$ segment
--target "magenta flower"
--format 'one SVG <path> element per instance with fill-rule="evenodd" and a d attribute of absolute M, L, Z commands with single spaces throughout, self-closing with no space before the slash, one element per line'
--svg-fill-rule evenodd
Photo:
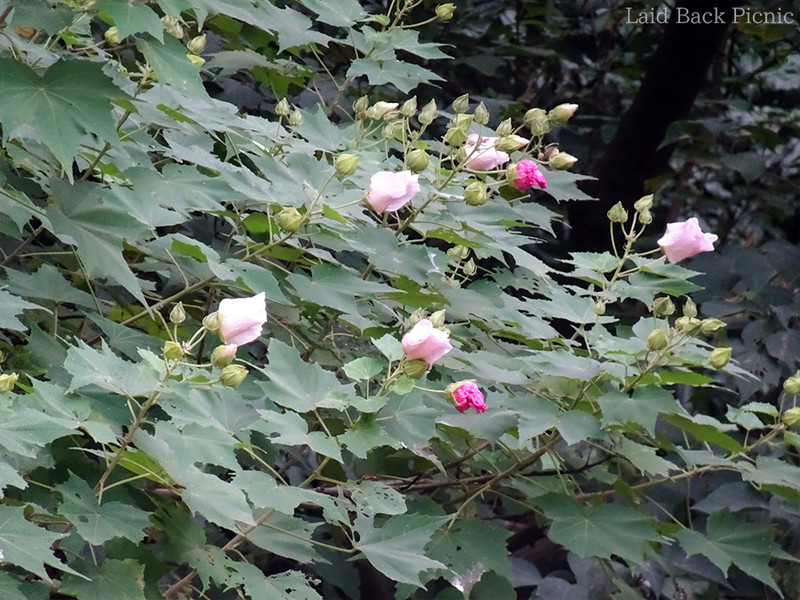
<path fill-rule="evenodd" d="M 376 212 L 381 213 L 388 211 L 396 211 L 406 204 L 420 189 L 417 175 L 408 170 L 399 172 L 381 171 L 373 174 L 370 180 L 370 185 L 367 197 L 368 202 Z"/>
<path fill-rule="evenodd" d="M 702 252 L 715 250 L 713 244 L 718 239 L 717 235 L 703 232 L 700 227 L 697 218 L 693 217 L 686 221 L 668 224 L 666 232 L 658 241 L 670 263 L 675 263 Z"/>
<path fill-rule="evenodd" d="M 509 158 L 508 154 L 497 149 L 495 145 L 498 138 L 494 137 L 481 137 L 476 134 L 470 134 L 467 139 L 460 153 L 464 159 L 464 166 L 471 171 L 487 171 L 492 170 L 508 162 Z"/>
<path fill-rule="evenodd" d="M 516 166 L 516 177 L 514 182 L 517 188 L 522 191 L 527 189 L 535 185 L 543 189 L 546 189 L 546 181 L 544 176 L 535 162 L 528 160 L 521 160 Z"/>
<path fill-rule="evenodd" d="M 471 406 L 478 412 L 484 412 L 487 408 L 484 400 L 484 396 L 480 389 L 474 380 L 465 380 L 458 383 L 456 388 L 452 392 L 452 400 L 456 408 L 461 412 L 466 412 Z"/>
<path fill-rule="evenodd" d="M 254 341 L 261 335 L 262 328 L 267 319 L 265 293 L 262 292 L 250 298 L 226 299 L 221 300 L 218 310 L 219 324 L 219 334 L 224 344 L 237 346 Z"/>
<path fill-rule="evenodd" d="M 430 367 L 443 356 L 452 349 L 447 333 L 434 327 L 430 319 L 421 319 L 412 329 L 403 336 L 401 343 L 406 356 L 410 360 L 420 359 L 426 362 Z"/>

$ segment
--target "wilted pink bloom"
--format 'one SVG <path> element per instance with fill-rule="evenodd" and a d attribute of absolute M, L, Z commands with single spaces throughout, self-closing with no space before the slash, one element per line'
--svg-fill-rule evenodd
<path fill-rule="evenodd" d="M 714 250 L 713 243 L 718 240 L 718 235 L 702 232 L 697 218 L 693 217 L 686 221 L 667 224 L 666 234 L 657 242 L 662 248 L 669 262 L 676 263 L 684 259 L 695 255 L 701 252 Z"/>
<path fill-rule="evenodd" d="M 410 170 L 397 172 L 381 171 L 373 174 L 370 180 L 370 185 L 367 197 L 369 203 L 376 212 L 381 213 L 388 211 L 396 211 L 407 203 L 420 189 L 418 181 L 418 175 L 412 174 Z"/>
<path fill-rule="evenodd" d="M 524 190 L 536 185 L 543 189 L 546 189 L 546 181 L 544 176 L 535 162 L 528 160 L 521 160 L 516 166 L 516 172 L 515 185 L 520 190 Z"/>
<path fill-rule="evenodd" d="M 401 342 L 407 358 L 411 360 L 418 359 L 427 362 L 429 367 L 452 349 L 447 333 L 434 327 L 430 319 L 421 319 L 411 330 L 404 335 Z"/>
<path fill-rule="evenodd" d="M 265 293 L 262 292 L 250 298 L 224 299 L 220 302 L 218 311 L 219 323 L 219 334 L 224 344 L 237 346 L 251 342 L 258 338 L 261 334 L 262 328 L 267 319 Z"/>
<path fill-rule="evenodd" d="M 477 412 L 484 412 L 487 408 L 484 400 L 484 396 L 475 381 L 471 380 L 464 380 L 457 388 L 452 391 L 453 399 L 456 407 L 460 412 L 464 412 L 471 407 L 475 408 Z"/>
<path fill-rule="evenodd" d="M 481 137 L 476 134 L 470 134 L 467 138 L 461 152 L 464 162 L 466 168 L 473 171 L 487 171 L 495 169 L 509 161 L 509 154 L 498 150 L 495 145 L 498 138 L 494 137 Z"/>

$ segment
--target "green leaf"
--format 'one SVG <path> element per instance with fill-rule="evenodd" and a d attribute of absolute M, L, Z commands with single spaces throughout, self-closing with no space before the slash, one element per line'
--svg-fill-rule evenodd
<path fill-rule="evenodd" d="M 404 351 L 401 342 L 397 338 L 389 334 L 387 334 L 378 339 L 372 338 L 371 340 L 378 350 L 390 361 L 396 361 L 401 359 L 404 355 Z"/>
<path fill-rule="evenodd" d="M 616 451 L 644 474 L 659 476 L 668 475 L 670 472 L 680 470 L 674 463 L 662 458 L 656 454 L 657 448 L 635 442 L 625 437 L 624 437 L 615 444 L 614 449 Z"/>
<path fill-rule="evenodd" d="M 387 294 L 395 291 L 389 286 L 375 282 L 365 281 L 342 267 L 322 262 L 311 269 L 311 277 L 300 274 L 293 274 L 287 277 L 287 281 L 293 286 L 302 302 L 310 302 L 321 306 L 333 308 L 346 314 L 358 314 L 358 301 L 375 298 L 377 294 Z"/>
<path fill-rule="evenodd" d="M 301 0 L 301 4 L 307 8 L 318 14 L 318 20 L 337 27 L 350 27 L 358 21 L 364 19 L 367 15 L 358 0 L 338 0 L 335 2 L 329 2 L 326 0 Z"/>
<path fill-rule="evenodd" d="M 86 134 L 98 135 L 111 144 L 118 140 L 115 120 L 112 113 L 111 99 L 121 97 L 122 93 L 102 71 L 102 63 L 76 60 L 62 60 L 50 66 L 42 77 L 24 64 L 12 59 L 0 59 L 0 116 L 3 126 L 2 133 L 4 142 L 20 134 L 22 126 L 29 125 L 33 138 L 44 143 L 53 153 L 67 173 L 71 173 L 73 158 L 78 148 L 80 138 Z M 25 136 L 31 138 L 26 131 Z"/>
<path fill-rule="evenodd" d="M 201 79 L 199 69 L 188 59 L 186 48 L 176 39 L 170 35 L 166 35 L 161 43 L 153 39 L 142 38 L 137 41 L 137 47 L 143 54 L 147 62 L 152 68 L 158 78 L 159 82 L 165 85 L 169 85 L 189 95 L 203 96 L 207 95 Z"/>
<path fill-rule="evenodd" d="M 727 425 L 720 422 L 712 417 L 703 415 L 694 415 L 690 417 L 683 416 L 676 414 L 671 414 L 664 417 L 666 421 L 689 433 L 701 442 L 706 442 L 728 450 L 734 453 L 738 453 L 742 451 L 742 446 L 733 437 L 726 435 L 725 431 L 736 431 L 736 425 Z"/>
<path fill-rule="evenodd" d="M 602 558 L 609 558 L 615 554 L 637 565 L 642 562 L 644 549 L 648 541 L 660 541 L 660 537 L 652 527 L 649 519 L 634 509 L 618 504 L 607 503 L 595 507 L 583 506 L 570 497 L 560 494 L 548 494 L 535 500 L 543 509 L 547 518 L 552 520 L 548 535 L 550 539 L 582 557 L 596 556 Z"/>
<path fill-rule="evenodd" d="M 0 329 L 7 329 L 15 331 L 24 331 L 29 329 L 16 317 L 26 310 L 38 309 L 50 312 L 48 309 L 26 301 L 4 290 L 0 290 L 0 306 L 2 306 L 2 311 L 0 311 Z"/>
<path fill-rule="evenodd" d="M 597 399 L 603 414 L 602 424 L 606 427 L 617 424 L 632 424 L 640 426 L 652 436 L 655 434 L 655 425 L 660 414 L 687 414 L 670 392 L 654 386 L 637 387 L 631 396 L 625 393 L 614 391 L 605 393 Z"/>
<path fill-rule="evenodd" d="M 414 64 L 401 61 L 393 57 L 382 60 L 375 60 L 371 58 L 357 58 L 352 61 L 347 73 L 347 77 L 356 77 L 365 76 L 371 85 L 376 86 L 387 84 L 391 84 L 398 88 L 402 93 L 407 93 L 415 87 L 423 83 L 442 80 L 437 74 L 430 70 Z"/>
<path fill-rule="evenodd" d="M 14 506 L 0 505 L 0 550 L 2 550 L 5 562 L 18 566 L 37 575 L 47 582 L 51 581 L 44 567 L 45 564 L 67 572 L 76 573 L 54 556 L 50 548 L 56 540 L 60 539 L 67 534 L 53 533 L 26 520 L 23 506 Z"/>
<path fill-rule="evenodd" d="M 59 591 L 73 595 L 77 598 L 87 598 L 123 600 L 145 600 L 144 589 L 144 574 L 145 566 L 133 559 L 118 560 L 106 558 L 101 565 L 97 566 L 88 561 L 81 561 L 80 570 L 90 579 L 87 580 L 72 576 L 65 576 Z"/>
<path fill-rule="evenodd" d="M 376 359 L 369 357 L 361 357 L 343 365 L 343 369 L 346 375 L 351 379 L 358 381 L 369 380 L 379 374 L 383 369 L 383 363 Z"/>
<path fill-rule="evenodd" d="M 272 443 L 281 444 L 288 446 L 298 446 L 306 444 L 314 451 L 341 461 L 341 450 L 339 444 L 335 438 L 329 437 L 323 432 L 315 431 L 309 433 L 306 421 L 297 413 L 288 411 L 283 413 L 267 410 L 261 410 L 262 421 L 252 424 L 251 429 L 264 433 Z"/>
<path fill-rule="evenodd" d="M 69 392 L 89 386 L 93 386 L 125 396 L 148 396 L 158 384 L 158 380 L 153 376 L 147 377 L 143 366 L 124 360 L 113 353 L 103 341 L 100 351 L 96 350 L 79 341 L 79 345 L 68 350 L 64 368 L 72 375 L 72 379 Z"/>
<path fill-rule="evenodd" d="M 118 29 L 120 40 L 137 33 L 148 33 L 159 41 L 163 40 L 164 28 L 157 14 L 145 4 L 126 0 L 101 0 L 94 7 L 104 18 L 109 16 L 112 22 Z"/>

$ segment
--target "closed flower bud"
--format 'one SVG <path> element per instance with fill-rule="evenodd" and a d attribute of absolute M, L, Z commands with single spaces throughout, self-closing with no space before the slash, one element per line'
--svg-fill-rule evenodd
<path fill-rule="evenodd" d="M 18 373 L 12 373 L 10 374 L 4 374 L 0 375 L 0 392 L 4 393 L 12 390 L 16 384 L 18 379 Z"/>
<path fill-rule="evenodd" d="M 549 165 L 550 167 L 557 170 L 567 170 L 573 166 L 577 162 L 577 158 L 565 152 L 559 151 L 549 159 Z"/>
<path fill-rule="evenodd" d="M 445 389 L 445 398 L 451 404 L 460 412 L 465 412 L 471 407 L 475 408 L 477 412 L 484 412 L 487 408 L 484 400 L 484 396 L 477 384 L 474 380 L 463 380 L 448 385 Z"/>
<path fill-rule="evenodd" d="M 202 34 L 193 38 L 188 42 L 187 47 L 190 53 L 199 55 L 205 50 L 207 38 L 206 34 Z"/>
<path fill-rule="evenodd" d="M 667 338 L 665 330 L 661 329 L 655 329 L 648 335 L 647 344 L 648 349 L 652 351 L 660 351 L 667 347 Z"/>
<path fill-rule="evenodd" d="M 203 66 L 206 61 L 201 57 L 195 54 L 187 53 L 187 57 L 191 63 L 195 66 L 199 68 Z"/>
<path fill-rule="evenodd" d="M 651 307 L 652 312 L 655 317 L 669 316 L 675 313 L 676 307 L 669 297 L 663 296 L 665 297 L 660 297 L 654 300 Z"/>
<path fill-rule="evenodd" d="M 486 107 L 483 102 L 480 102 L 473 113 L 474 121 L 479 124 L 485 125 L 489 122 L 490 115 Z"/>
<path fill-rule="evenodd" d="M 513 131 L 513 126 L 510 118 L 506 119 L 499 124 L 497 128 L 497 132 L 498 136 L 503 137 L 511 135 Z"/>
<path fill-rule="evenodd" d="M 463 114 L 456 114 L 453 120 L 453 127 L 466 131 L 472 123 L 473 119 L 473 115 Z"/>
<path fill-rule="evenodd" d="M 607 213 L 607 218 L 613 223 L 623 223 L 627 222 L 628 218 L 628 212 L 623 206 L 621 202 L 617 202 Z"/>
<path fill-rule="evenodd" d="M 546 112 L 542 109 L 538 108 L 534 108 L 527 111 L 524 116 L 524 122 L 534 136 L 541 137 L 550 131 L 551 127 L 550 121 Z"/>
<path fill-rule="evenodd" d="M 220 368 L 224 368 L 231 364 L 236 356 L 236 353 L 238 346 L 234 344 L 229 344 L 225 345 L 219 345 L 213 350 L 209 361 L 216 367 Z"/>
<path fill-rule="evenodd" d="M 447 250 L 447 255 L 454 260 L 458 262 L 462 261 L 468 257 L 470 250 L 466 246 L 460 245 L 455 245 Z"/>
<path fill-rule="evenodd" d="M 599 299 L 595 301 L 594 306 L 595 313 L 599 316 L 605 315 L 606 309 L 606 302 Z"/>
<path fill-rule="evenodd" d="M 712 351 L 709 358 L 709 362 L 712 367 L 716 369 L 721 369 L 727 365 L 731 358 L 732 354 L 732 348 L 728 347 L 723 348 L 717 348 Z"/>
<path fill-rule="evenodd" d="M 374 120 L 379 120 L 384 118 L 398 108 L 399 104 L 382 101 L 378 101 L 366 111 L 367 117 Z"/>
<path fill-rule="evenodd" d="M 351 154 L 345 153 L 339 155 L 334 162 L 334 167 L 337 173 L 343 176 L 347 176 L 352 175 L 356 171 L 359 160 L 358 156 Z"/>
<path fill-rule="evenodd" d="M 781 416 L 781 420 L 787 427 L 794 428 L 800 423 L 800 407 L 795 407 L 785 411 Z"/>
<path fill-rule="evenodd" d="M 385 139 L 390 139 L 394 138 L 401 139 L 403 131 L 405 126 L 403 121 L 397 121 L 395 122 L 387 123 L 382 130 L 382 134 Z"/>
<path fill-rule="evenodd" d="M 495 144 L 496 149 L 502 152 L 510 153 L 515 151 L 520 148 L 519 139 L 514 139 L 520 136 L 506 136 L 498 139 Z"/>
<path fill-rule="evenodd" d="M 369 105 L 369 101 L 368 96 L 364 95 L 359 98 L 353 105 L 354 112 L 359 113 L 364 113 L 368 109 Z"/>
<path fill-rule="evenodd" d="M 800 376 L 797 375 L 790 377 L 784 382 L 783 387 L 784 391 L 789 394 L 795 396 L 800 394 Z"/>
<path fill-rule="evenodd" d="M 170 16 L 166 15 L 161 18 L 162 25 L 164 26 L 166 32 L 174 37 L 181 40 L 184 36 L 184 30 L 177 18 Z"/>
<path fill-rule="evenodd" d="M 462 268 L 463 273 L 467 276 L 473 276 L 477 272 L 477 268 L 474 261 L 471 257 L 470 259 L 463 263 Z"/>
<path fill-rule="evenodd" d="M 435 13 L 438 19 L 445 22 L 450 21 L 452 18 L 457 7 L 452 3 L 444 3 L 436 6 Z"/>
<path fill-rule="evenodd" d="M 305 220 L 305 216 L 300 213 L 295 207 L 288 207 L 281 210 L 275 217 L 275 219 L 279 227 L 285 232 L 292 233 L 296 232 L 303 224 Z"/>
<path fill-rule="evenodd" d="M 429 369 L 429 365 L 425 360 L 419 359 L 414 359 L 406 362 L 403 367 L 403 373 L 414 380 L 419 379 L 425 375 Z"/>
<path fill-rule="evenodd" d="M 467 140 L 467 136 L 463 129 L 457 128 L 455 127 L 450 129 L 445 133 L 444 140 L 448 144 L 453 147 L 460 146 Z"/>
<path fill-rule="evenodd" d="M 642 210 L 638 212 L 638 217 L 641 223 L 646 225 L 652 223 L 653 219 L 651 212 L 648 210 Z"/>
<path fill-rule="evenodd" d="M 416 112 L 417 110 L 417 100 L 415 95 L 413 97 L 405 101 L 400 108 L 400 112 L 403 116 L 411 118 Z"/>
<path fill-rule="evenodd" d="M 288 121 L 289 125 L 296 127 L 302 124 L 303 120 L 302 114 L 299 110 L 295 109 L 289 114 Z"/>
<path fill-rule="evenodd" d="M 169 318 L 170 322 L 176 324 L 180 324 L 184 322 L 186 317 L 185 310 L 181 301 L 170 310 Z"/>
<path fill-rule="evenodd" d="M 284 116 L 290 114 L 291 110 L 290 106 L 286 98 L 284 96 L 277 104 L 275 108 L 275 113 L 279 115 Z"/>
<path fill-rule="evenodd" d="M 180 359 L 184 354 L 183 346 L 179 343 L 174 341 L 166 341 L 162 349 L 162 353 L 165 359 L 172 361 Z"/>
<path fill-rule="evenodd" d="M 216 312 L 211 313 L 204 318 L 202 322 L 203 328 L 213 333 L 217 332 L 220 328 L 221 318 L 218 311 L 214 311 Z"/>
<path fill-rule="evenodd" d="M 691 317 L 684 316 L 676 319 L 675 326 L 678 331 L 688 336 L 693 336 L 699 333 L 702 323 L 699 319 Z"/>
<path fill-rule="evenodd" d="M 445 322 L 446 310 L 442 309 L 431 314 L 428 318 L 431 322 L 434 328 L 441 329 L 443 328 Z"/>
<path fill-rule="evenodd" d="M 690 318 L 693 318 L 697 316 L 697 308 L 695 303 L 688 297 L 683 307 L 683 315 Z"/>
<path fill-rule="evenodd" d="M 463 94 L 454 100 L 452 107 L 455 113 L 459 114 L 464 113 L 469 109 L 469 94 Z"/>
<path fill-rule="evenodd" d="M 418 120 L 424 125 L 428 125 L 434 121 L 437 118 L 438 114 L 437 106 L 435 100 L 432 99 L 425 105 L 418 116 Z"/>
<path fill-rule="evenodd" d="M 702 321 L 701 329 L 701 333 L 705 335 L 713 335 L 718 331 L 726 327 L 726 323 L 718 319 L 712 318 L 710 319 L 706 319 Z"/>
<path fill-rule="evenodd" d="M 408 169 L 415 173 L 423 172 L 427 167 L 429 163 L 429 154 L 424 150 L 419 148 L 410 151 L 405 158 L 405 163 Z"/>
<path fill-rule="evenodd" d="M 481 182 L 475 181 L 467 186 L 464 193 L 464 197 L 467 204 L 471 206 L 479 206 L 485 204 L 489 197 L 487 186 Z"/>
<path fill-rule="evenodd" d="M 572 117 L 578 108 L 578 104 L 560 104 L 549 111 L 548 116 L 551 122 L 557 124 L 564 124 Z"/>
<path fill-rule="evenodd" d="M 238 388 L 247 376 L 248 371 L 244 366 L 237 364 L 230 364 L 222 369 L 220 376 L 220 382 L 225 386 L 231 388 Z"/>
<path fill-rule="evenodd" d="M 634 203 L 634 209 L 640 212 L 644 211 L 648 211 L 652 208 L 653 202 L 653 193 L 642 197 Z"/>
<path fill-rule="evenodd" d="M 412 329 L 419 321 L 427 317 L 427 312 L 421 308 L 416 308 L 412 313 L 407 320 L 405 324 L 408 329 Z"/>
<path fill-rule="evenodd" d="M 104 34 L 104 39 L 108 44 L 115 45 L 119 43 L 119 32 L 117 26 L 112 26 L 107 29 Z"/>

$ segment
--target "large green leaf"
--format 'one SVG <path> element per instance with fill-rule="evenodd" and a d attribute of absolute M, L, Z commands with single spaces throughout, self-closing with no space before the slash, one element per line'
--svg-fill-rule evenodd
<path fill-rule="evenodd" d="M 38 309 L 50 312 L 48 309 L 26 301 L 4 290 L 0 290 L 0 306 L 2 306 L 2 311 L 0 311 L 0 329 L 7 329 L 17 331 L 24 331 L 28 329 L 17 317 L 25 310 Z"/>
<path fill-rule="evenodd" d="M 653 386 L 635 388 L 632 395 L 616 391 L 608 392 L 596 399 L 603 413 L 602 423 L 604 427 L 620 424 L 633 424 L 641 427 L 652 436 L 655 432 L 655 426 L 659 415 L 663 413 L 686 415 L 685 411 L 670 392 Z"/>
<path fill-rule="evenodd" d="M 151 38 L 147 39 L 143 38 L 138 40 L 136 47 L 140 50 L 162 84 L 173 86 L 184 93 L 192 95 L 205 96 L 206 92 L 201 80 L 198 68 L 188 59 L 186 48 L 176 39 L 169 34 L 160 42 Z"/>
<path fill-rule="evenodd" d="M 60 589 L 62 593 L 75 595 L 76 598 L 97 599 L 132 600 L 145 600 L 144 589 L 144 574 L 145 566 L 133 559 L 118 560 L 107 558 L 98 566 L 88 561 L 81 561 L 80 565 L 75 565 L 89 580 L 71 576 L 66 576 Z"/>
<path fill-rule="evenodd" d="M 112 24 L 116 26 L 121 40 L 130 35 L 137 33 L 148 33 L 160 41 L 163 40 L 164 28 L 157 14 L 144 3 L 134 2 L 127 0 L 101 0 L 94 6 L 102 15 L 111 19 Z"/>
<path fill-rule="evenodd" d="M 62 538 L 65 534 L 51 532 L 26 520 L 23 506 L 14 506 L 0 505 L 0 549 L 3 553 L 4 562 L 16 565 L 39 576 L 46 581 L 51 581 L 44 567 L 45 564 L 58 569 L 69 572 L 75 573 L 55 557 L 50 549 L 55 541 Z"/>

